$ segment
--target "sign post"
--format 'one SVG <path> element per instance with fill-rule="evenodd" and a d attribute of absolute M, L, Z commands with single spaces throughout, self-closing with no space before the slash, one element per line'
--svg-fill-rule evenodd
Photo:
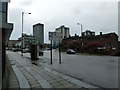
<path fill-rule="evenodd" d="M 52 64 L 52 32 L 49 32 L 49 40 L 51 41 L 50 50 L 51 62 L 51 66 Z"/>
<path fill-rule="evenodd" d="M 62 37 L 61 33 L 56 33 L 56 38 L 58 42 L 59 40 L 59 62 L 61 65 L 61 45 L 60 45 Z"/>
<path fill-rule="evenodd" d="M 51 54 L 51 66 L 52 64 L 52 39 L 51 42 L 51 50 L 50 48 Z"/>
<path fill-rule="evenodd" d="M 62 36 L 61 33 L 58 32 L 49 32 L 49 39 L 51 41 L 51 64 L 52 64 L 52 41 L 57 41 L 57 42 L 59 43 L 59 63 L 61 64 L 61 51 L 60 51 L 60 43 L 62 39 Z M 59 41 L 59 42 L 58 42 Z"/>
<path fill-rule="evenodd" d="M 61 52 L 60 49 L 61 51 L 60 47 L 61 49 L 60 44 L 60 40 L 59 42 L 59 62 L 61 65 Z"/>

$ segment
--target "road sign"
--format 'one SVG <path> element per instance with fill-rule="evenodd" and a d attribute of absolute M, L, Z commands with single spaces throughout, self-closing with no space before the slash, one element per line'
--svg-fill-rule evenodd
<path fill-rule="evenodd" d="M 49 32 L 49 40 L 61 41 L 62 40 L 62 36 L 61 33 L 57 32 Z"/>
<path fill-rule="evenodd" d="M 60 43 L 62 39 L 62 34 L 59 32 L 49 32 L 49 39 L 51 42 L 51 65 L 52 63 L 52 40 L 55 41 L 59 41 L 59 62 L 61 65 L 61 54 L 60 47 Z"/>
<path fill-rule="evenodd" d="M 52 40 L 52 33 L 54 32 L 49 32 L 49 40 Z"/>

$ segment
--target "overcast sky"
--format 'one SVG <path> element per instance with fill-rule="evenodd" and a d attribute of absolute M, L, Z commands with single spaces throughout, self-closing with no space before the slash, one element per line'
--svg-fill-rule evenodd
<path fill-rule="evenodd" d="M 45 28 L 44 33 L 45 42 L 47 43 L 49 42 L 48 37 L 48 32 L 50 31 L 54 31 L 55 29 L 56 28 L 62 25 L 64 25 L 70 28 L 70 35 L 78 34 L 82 33 L 80 32 L 80 28 L 77 24 L 78 22 L 81 24 L 83 24 L 83 31 L 89 29 L 96 32 L 97 35 L 98 33 L 102 31 L 105 35 L 105 33 L 116 32 L 118 35 L 118 5 L 117 1 L 119 0 L 83 0 L 11 0 L 11 3 L 9 3 L 9 18 L 8 22 L 13 23 L 14 23 L 14 28 L 10 39 L 14 39 L 17 40 L 21 35 L 21 12 L 29 12 L 32 14 L 24 14 L 24 32 L 28 34 L 32 34 L 33 32 L 33 25 L 39 23 L 40 23 L 44 24 Z"/>

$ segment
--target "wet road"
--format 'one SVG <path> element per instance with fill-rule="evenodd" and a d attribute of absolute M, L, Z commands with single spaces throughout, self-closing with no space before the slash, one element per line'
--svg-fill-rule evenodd
<path fill-rule="evenodd" d="M 100 56 L 84 55 L 69 55 L 65 53 L 62 53 L 62 62 L 60 65 L 58 62 L 58 52 L 53 51 L 53 65 L 48 64 L 44 64 L 48 67 L 54 69 L 58 71 L 72 76 L 80 79 L 91 84 L 93 84 L 101 87 L 108 88 L 118 88 L 118 57 L 108 56 Z M 44 51 L 44 56 L 39 58 L 44 58 L 44 62 L 49 62 L 50 64 L 50 51 Z"/>

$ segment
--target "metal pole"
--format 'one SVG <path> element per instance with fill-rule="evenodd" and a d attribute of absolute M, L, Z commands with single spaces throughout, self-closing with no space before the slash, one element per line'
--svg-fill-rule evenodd
<path fill-rule="evenodd" d="M 21 42 L 21 49 L 22 47 L 21 53 L 22 58 L 23 56 L 23 45 L 24 47 L 23 40 L 23 16 L 25 12 L 22 12 L 22 29 Z M 28 13 L 26 14 L 30 14 L 32 13 Z"/>
<path fill-rule="evenodd" d="M 51 54 L 51 66 L 52 64 L 52 39 L 51 42 L 51 50 L 50 48 Z"/>
<path fill-rule="evenodd" d="M 81 35 L 82 37 L 83 26 L 81 23 Z"/>
<path fill-rule="evenodd" d="M 59 42 L 59 62 L 61 65 L 61 56 L 60 45 L 60 40 Z"/>
<path fill-rule="evenodd" d="M 82 35 L 83 29 L 83 25 L 81 23 L 81 32 L 82 44 L 82 54 L 84 49 L 83 48 L 83 40 Z"/>
<path fill-rule="evenodd" d="M 21 54 L 23 58 L 23 18 L 24 12 L 22 12 L 22 29 L 21 42 L 21 47 L 22 49 L 21 50 Z"/>

